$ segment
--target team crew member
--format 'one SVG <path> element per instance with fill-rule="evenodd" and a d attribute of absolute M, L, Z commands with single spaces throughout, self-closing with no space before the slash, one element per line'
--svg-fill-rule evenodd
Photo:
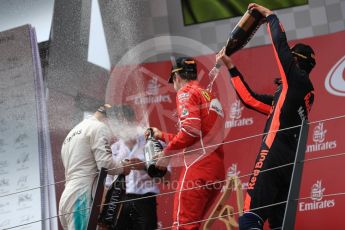
<path fill-rule="evenodd" d="M 102 105 L 93 116 L 82 121 L 71 130 L 65 139 L 62 146 L 61 155 L 65 171 L 66 184 L 59 203 L 59 213 L 61 223 L 64 229 L 75 229 L 82 230 L 87 228 L 87 224 L 89 217 L 89 208 L 91 205 L 93 197 L 92 190 L 96 180 L 95 173 L 103 167 L 110 169 L 116 169 L 108 171 L 109 174 L 127 174 L 131 171 L 128 165 L 113 161 L 109 141 L 111 138 L 110 130 L 105 123 L 108 121 L 106 114 L 106 107 Z"/>
<path fill-rule="evenodd" d="M 187 57 L 177 58 L 175 66 L 173 65 L 169 82 L 174 84 L 174 88 L 177 92 L 176 100 L 179 123 L 179 132 L 175 135 L 162 132 L 153 127 L 155 137 L 168 143 L 157 162 L 157 165 L 163 168 L 167 165 L 168 160 L 167 156 L 171 155 L 184 151 L 184 162 L 182 163 L 184 167 L 180 175 L 178 191 L 174 197 L 174 207 L 173 216 L 175 229 L 199 229 L 200 223 L 189 224 L 189 223 L 201 220 L 209 207 L 212 203 L 218 194 L 221 186 L 191 189 L 192 186 L 198 186 L 224 179 L 225 175 L 223 161 L 223 152 L 221 144 L 210 149 L 205 147 L 217 144 L 222 143 L 224 135 L 224 116 L 222 107 L 218 99 L 214 97 L 211 93 L 202 88 L 197 81 L 197 69 L 195 60 Z M 181 191 L 188 188 L 192 190 Z"/>
<path fill-rule="evenodd" d="M 266 17 L 268 30 L 272 40 L 274 53 L 279 67 L 281 78 L 276 82 L 278 86 L 274 95 L 262 95 L 254 93 L 247 85 L 238 69 L 234 66 L 230 58 L 224 54 L 224 48 L 217 56 L 217 60 L 222 59 L 229 70 L 231 77 L 231 81 L 238 95 L 246 106 L 269 116 L 263 132 L 268 133 L 263 136 L 260 152 L 257 156 L 255 166 L 248 185 L 244 208 L 245 214 L 239 219 L 240 229 L 262 229 L 264 222 L 268 219 L 271 229 L 281 229 L 285 208 L 285 204 L 273 206 L 269 208 L 259 208 L 261 207 L 279 202 L 286 201 L 291 178 L 292 166 L 275 169 L 271 171 L 259 173 L 263 170 L 293 162 L 294 161 L 299 135 L 300 127 L 281 131 L 278 130 L 295 126 L 301 125 L 302 121 L 307 119 L 314 100 L 313 86 L 309 78 L 309 74 L 315 65 L 314 53 L 310 46 L 303 44 L 297 44 L 290 50 L 284 30 L 277 17 L 268 9 L 256 4 L 249 4 L 249 8 L 255 8 Z"/>
<path fill-rule="evenodd" d="M 134 110 L 129 105 L 123 105 L 120 112 L 117 117 L 122 124 L 122 132 L 126 134 L 118 139 L 111 147 L 112 151 L 113 160 L 117 162 L 124 161 L 130 161 L 132 169 L 130 173 L 126 177 L 126 200 L 130 201 L 125 202 L 117 225 L 117 230 L 150 230 L 157 229 L 157 207 L 156 196 L 160 191 L 155 179 L 152 178 L 148 175 L 145 164 L 144 148 L 146 143 L 143 133 L 138 134 L 133 130 L 137 130 Z M 109 187 L 112 183 L 115 176 L 107 175 L 106 186 Z M 165 176 L 165 180 L 170 173 L 169 170 Z"/>

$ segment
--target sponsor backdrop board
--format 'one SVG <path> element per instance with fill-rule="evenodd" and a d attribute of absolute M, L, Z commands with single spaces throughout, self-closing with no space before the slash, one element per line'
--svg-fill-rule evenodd
<path fill-rule="evenodd" d="M 15 227 L 17 229 L 56 229 L 56 220 L 41 222 L 40 220 L 56 214 L 56 203 L 54 186 L 40 188 L 40 186 L 53 183 L 49 138 L 47 126 L 46 110 L 43 89 L 43 82 L 35 32 L 31 26 L 28 25 L 0 33 L 0 111 L 0 209 L 0 229 Z"/>
<path fill-rule="evenodd" d="M 344 156 L 316 160 L 313 158 L 343 153 L 345 152 L 345 145 L 342 133 L 345 127 L 345 118 L 329 120 L 329 118 L 345 115 L 345 78 L 344 74 L 345 64 L 345 32 L 339 32 L 333 34 L 290 42 L 290 46 L 300 41 L 309 44 L 315 49 L 317 64 L 311 75 L 315 90 L 315 100 L 309 120 L 313 123 L 310 126 L 306 157 L 309 161 L 305 163 L 302 180 L 301 191 L 298 209 L 295 229 L 345 229 L 345 224 L 341 221 L 342 211 L 345 207 L 345 196 L 330 196 L 345 191 L 345 181 L 340 179 L 343 172 L 342 168 L 345 162 Z M 170 132 L 176 132 L 176 112 L 175 93 L 171 85 L 167 83 L 171 66 L 167 60 L 166 62 L 150 63 L 134 67 L 125 67 L 113 69 L 109 86 L 114 94 L 108 93 L 107 100 L 111 103 L 125 103 L 133 105 L 136 109 L 138 118 L 145 125 L 155 126 Z M 240 176 L 245 191 L 249 177 L 245 175 L 251 172 L 260 144 L 261 136 L 267 117 L 245 108 L 237 98 L 230 84 L 227 71 L 223 69 L 214 88 L 215 93 L 219 96 L 226 112 L 226 121 L 225 125 L 227 134 L 225 149 L 225 167 L 229 174 Z M 235 54 L 233 59 L 252 89 L 258 93 L 274 93 L 275 87 L 273 81 L 280 75 L 275 61 L 272 46 L 268 45 L 260 47 L 244 49 Z M 158 213 L 160 227 L 167 227 L 172 225 L 172 202 L 173 194 L 159 196 Z M 214 61 L 214 55 L 197 57 L 199 68 L 199 78 L 204 86 L 208 84 L 207 73 Z M 172 182 L 162 188 L 162 192 L 168 192 L 176 189 L 176 181 L 178 177 L 179 167 L 173 167 Z M 237 212 L 236 202 L 234 193 L 227 203 L 233 206 Z M 221 229 L 225 227 L 222 222 L 218 221 L 214 224 Z M 173 161 L 178 163 L 178 158 Z M 243 137 L 254 136 L 250 138 Z"/>

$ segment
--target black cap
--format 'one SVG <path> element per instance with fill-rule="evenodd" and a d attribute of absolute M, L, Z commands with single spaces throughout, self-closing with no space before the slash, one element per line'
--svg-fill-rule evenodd
<path fill-rule="evenodd" d="M 179 72 L 181 77 L 185 79 L 191 80 L 195 80 L 197 71 L 196 62 L 193 58 L 187 57 L 180 57 L 176 59 L 175 63 L 173 63 L 170 77 L 168 81 L 169 83 L 173 83 L 173 77 L 176 72 Z"/>
<path fill-rule="evenodd" d="M 131 121 L 135 119 L 135 113 L 132 107 L 128 105 L 125 104 L 121 105 L 115 105 L 103 104 L 105 105 L 101 105 L 97 110 L 99 112 L 103 114 L 108 117 L 110 117 L 114 119 L 121 120 L 125 119 L 129 121 Z"/>
<path fill-rule="evenodd" d="M 314 67 L 316 64 L 315 57 L 315 53 L 312 48 L 308 45 L 300 43 L 294 45 L 291 49 L 292 54 L 297 57 L 300 67 L 309 73 Z"/>
<path fill-rule="evenodd" d="M 110 104 L 104 104 L 100 106 L 99 107 L 97 110 L 99 112 L 105 115 L 107 115 L 107 112 L 106 111 L 112 107 Z"/>

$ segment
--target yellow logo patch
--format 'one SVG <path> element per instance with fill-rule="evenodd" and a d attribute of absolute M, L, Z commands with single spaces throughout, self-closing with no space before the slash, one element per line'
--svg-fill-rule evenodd
<path fill-rule="evenodd" d="M 187 60 L 183 62 L 186 64 L 195 64 L 195 61 L 194 60 L 188 61 Z"/>
<path fill-rule="evenodd" d="M 204 90 L 202 90 L 201 93 L 204 98 L 208 101 L 210 101 L 211 98 L 208 92 Z"/>

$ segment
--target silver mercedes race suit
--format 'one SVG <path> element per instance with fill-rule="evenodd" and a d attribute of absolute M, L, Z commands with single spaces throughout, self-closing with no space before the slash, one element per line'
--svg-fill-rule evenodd
<path fill-rule="evenodd" d="M 93 185 L 96 183 L 97 171 L 104 167 L 108 169 L 116 169 L 108 172 L 111 175 L 122 173 L 121 163 L 112 161 L 112 155 L 109 143 L 111 137 L 111 133 L 109 129 L 103 122 L 99 121 L 96 117 L 93 116 L 82 121 L 71 130 L 65 139 L 62 146 L 61 155 L 65 170 L 66 184 L 60 200 L 59 209 L 59 218 L 64 229 L 73 230 L 82 230 L 86 229 L 92 202 Z"/>

